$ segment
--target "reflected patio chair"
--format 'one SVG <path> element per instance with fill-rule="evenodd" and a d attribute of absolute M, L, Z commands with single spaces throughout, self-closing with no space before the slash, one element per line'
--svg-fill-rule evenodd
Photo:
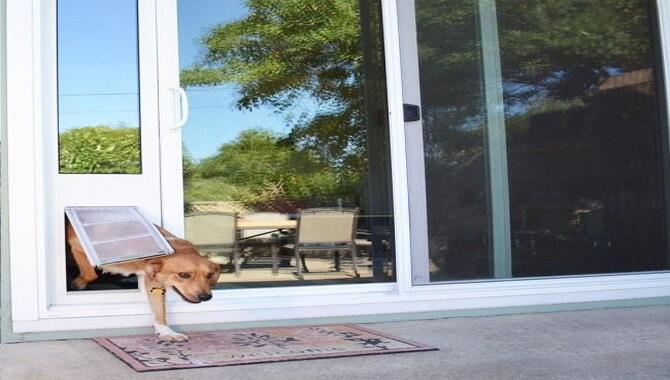
<path fill-rule="evenodd" d="M 335 252 L 341 253 L 350 252 L 355 276 L 360 278 L 357 265 L 357 247 L 355 239 L 358 209 L 320 208 L 316 209 L 299 210 L 299 215 L 295 243 L 284 245 L 284 248 L 294 251 L 298 276 L 302 280 L 304 276 L 303 272 L 309 271 L 306 265 L 304 253 L 309 252 L 324 252 L 328 253 Z"/>
<path fill-rule="evenodd" d="M 280 241 L 279 232 L 275 229 L 242 229 L 240 235 L 241 244 L 252 248 L 265 246 L 269 247 L 272 263 L 272 272 L 275 276 L 278 274 L 279 262 L 278 252 L 280 247 Z M 288 220 L 290 215 L 275 212 L 254 212 L 242 216 L 243 219 L 251 221 L 267 221 Z"/>
<path fill-rule="evenodd" d="M 233 264 L 236 276 L 240 277 L 240 261 L 237 235 L 237 214 L 224 212 L 198 212 L 185 215 L 185 238 L 195 245 L 199 251 L 213 257 L 213 261 L 219 263 L 216 257 L 225 254 L 229 254 L 229 261 Z"/>

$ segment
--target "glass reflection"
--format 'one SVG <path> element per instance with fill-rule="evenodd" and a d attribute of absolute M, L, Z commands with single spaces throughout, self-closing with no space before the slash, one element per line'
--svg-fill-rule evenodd
<path fill-rule="evenodd" d="M 178 2 L 179 14 L 181 81 L 189 94 L 191 109 L 189 124 L 183 129 L 186 226 L 186 237 L 222 265 L 221 287 L 243 287 L 387 281 L 393 280 L 393 240 L 388 135 L 380 6 L 378 1 L 360 0 L 333 1 L 299 0 L 275 2 L 245 1 L 182 0 Z"/>
<path fill-rule="evenodd" d="M 503 82 L 505 94 L 514 277 L 644 271 L 668 269 L 668 256 L 666 252 L 666 203 L 665 196 L 668 156 L 666 126 L 662 118 L 665 103 L 659 91 L 660 55 L 653 2 L 641 0 L 605 1 L 533 1 L 520 12 L 518 2 L 499 1 L 499 26 L 501 34 Z"/>
<path fill-rule="evenodd" d="M 429 248 L 431 265 L 431 281 L 490 277 L 492 271 L 489 241 L 489 189 L 487 172 L 486 137 L 481 48 L 478 31 L 477 8 L 472 0 L 416 0 L 416 8 L 421 97 L 422 101 Z"/>
<path fill-rule="evenodd" d="M 66 174 L 89 174 L 110 173 L 135 174 L 141 172 L 139 131 L 140 119 L 139 115 L 137 0 L 58 0 L 58 115 L 60 172 Z"/>
<path fill-rule="evenodd" d="M 584 1 L 578 0 L 526 1 L 416 0 L 422 100 L 425 109 L 424 130 L 431 268 L 431 281 L 491 278 L 491 259 L 506 252 L 492 252 L 488 245 L 490 218 L 483 105 L 482 85 L 493 82 L 503 88 L 505 113 L 513 277 L 589 274 L 670 269 L 666 245 L 668 158 L 665 100 L 661 91 L 660 54 L 654 2 L 643 0 L 609 1 Z M 483 78 L 482 66 L 485 59 L 492 59 L 491 52 L 483 56 L 478 11 L 485 4 L 496 4 L 502 78 Z"/>

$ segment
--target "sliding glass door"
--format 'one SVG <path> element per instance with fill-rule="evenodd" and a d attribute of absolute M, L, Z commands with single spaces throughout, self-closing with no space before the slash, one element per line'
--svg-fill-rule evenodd
<path fill-rule="evenodd" d="M 656 2 L 643 0 L 609 1 L 403 0 L 399 4 L 404 101 L 421 106 L 422 120 L 406 122 L 409 168 L 420 169 L 417 180 L 410 179 L 413 283 L 420 284 L 444 281 L 670 270 L 667 244 L 668 136 Z"/>

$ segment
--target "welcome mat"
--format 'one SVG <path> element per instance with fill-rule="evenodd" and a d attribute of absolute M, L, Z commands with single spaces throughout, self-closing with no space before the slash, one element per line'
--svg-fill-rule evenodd
<path fill-rule="evenodd" d="M 393 337 L 355 325 L 344 324 L 338 325 L 263 328 L 253 328 L 189 334 L 190 341 L 170 343 L 161 341 L 154 335 L 114 337 L 93 339 L 99 344 L 137 371 L 141 372 L 146 371 L 223 366 L 311 359 L 316 359 L 378 354 L 435 350 L 435 348 Z"/>

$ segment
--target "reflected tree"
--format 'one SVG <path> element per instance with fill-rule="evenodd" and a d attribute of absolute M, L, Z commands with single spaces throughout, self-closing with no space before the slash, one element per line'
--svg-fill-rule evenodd
<path fill-rule="evenodd" d="M 140 133 L 138 128 L 121 125 L 114 127 L 103 125 L 69 129 L 59 134 L 59 161 L 60 173 L 69 174 L 137 174 L 141 172 L 140 149 Z"/>
<path fill-rule="evenodd" d="M 201 40 L 205 52 L 199 64 L 182 71 L 182 85 L 186 87 L 232 84 L 238 88 L 237 106 L 241 111 L 267 105 L 279 113 L 289 114 L 296 104 L 314 108 L 289 121 L 291 130 L 286 136 L 274 136 L 275 151 L 292 152 L 293 157 L 302 157 L 308 166 L 317 162 L 322 166 L 319 177 L 309 174 L 303 177 L 299 160 L 291 159 L 293 169 L 283 168 L 296 175 L 291 180 L 270 182 L 268 177 L 257 172 L 257 178 L 245 177 L 248 186 L 281 188 L 289 200 L 308 203 L 310 207 L 339 205 L 352 207 L 359 204 L 365 194 L 377 192 L 386 187 L 381 178 L 388 163 L 383 145 L 386 141 L 384 89 L 383 53 L 378 0 L 246 0 L 248 15 L 237 21 L 220 25 L 207 32 Z M 202 177 L 214 178 L 215 167 L 228 167 L 224 158 L 233 145 L 225 144 L 218 153 L 198 166 Z M 360 181 L 365 173 L 374 172 L 378 180 Z M 251 161 L 260 160 L 257 167 L 263 166 L 262 156 L 249 156 Z M 374 133 L 375 146 L 368 146 L 370 133 Z M 251 136 L 241 134 L 237 144 Z M 254 183 L 258 178 L 264 185 Z"/>
<path fill-rule="evenodd" d="M 362 64 L 360 20 L 357 0 L 247 0 L 248 13 L 245 18 L 215 27 L 202 38 L 206 52 L 200 64 L 182 72 L 182 85 L 187 86 L 212 86 L 230 82 L 238 86 L 239 94 L 236 104 L 239 109 L 250 109 L 262 105 L 269 105 L 279 112 L 287 110 L 297 102 L 307 101 L 316 106 L 315 114 L 302 116 L 292 127 L 288 140 L 315 151 L 335 166 L 359 165 L 364 147 L 364 112 L 361 91 Z"/>
<path fill-rule="evenodd" d="M 219 148 L 218 153 L 197 164 L 197 169 L 191 176 L 186 195 L 187 201 L 237 201 L 251 208 L 281 211 L 292 211 L 296 208 L 317 204 L 327 204 L 334 199 L 346 200 L 350 195 L 350 190 L 346 184 L 339 180 L 338 174 L 322 158 L 310 150 L 297 148 L 286 144 L 281 138 L 266 130 L 245 130 L 235 140 L 224 144 Z M 358 173 L 350 173 L 349 180 L 357 183 L 360 179 Z"/>

